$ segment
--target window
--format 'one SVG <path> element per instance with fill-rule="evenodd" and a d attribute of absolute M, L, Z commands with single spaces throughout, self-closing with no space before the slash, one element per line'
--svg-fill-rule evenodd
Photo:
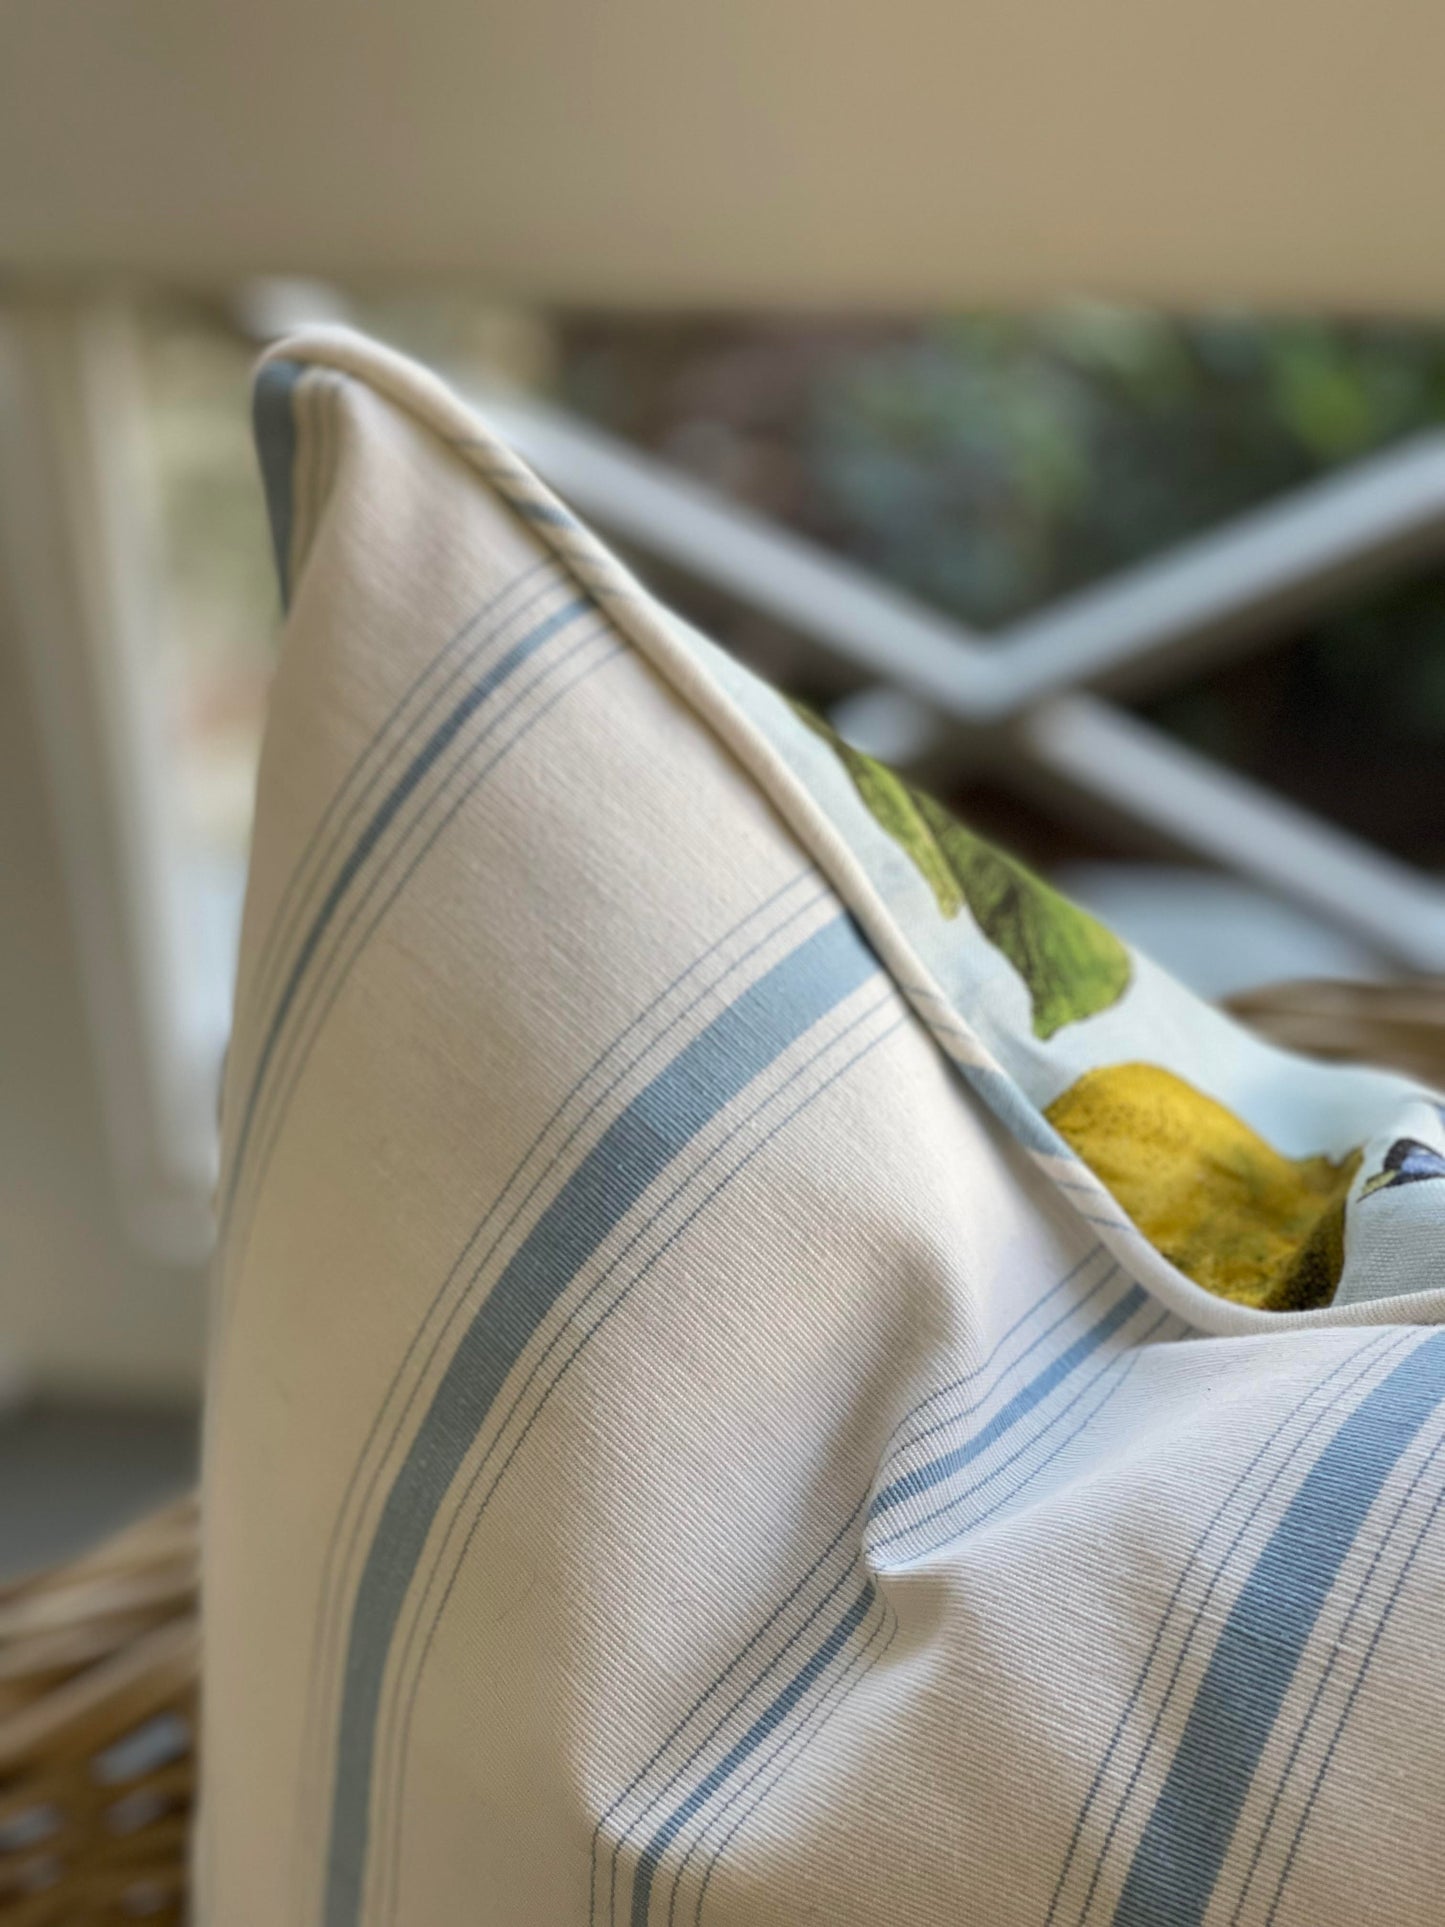
<path fill-rule="evenodd" d="M 119 1178 L 137 1235 L 161 1250 L 198 1250 L 207 1235 L 216 1082 L 228 1017 L 254 775 L 276 628 L 276 598 L 249 437 L 248 376 L 261 339 L 338 309 L 485 392 L 499 426 L 687 612 L 779 682 L 832 708 L 841 725 L 924 775 L 1212 992 L 1267 974 L 1445 966 L 1445 822 L 1434 781 L 1445 736 L 1445 330 L 1209 318 L 1186 321 L 1084 305 L 1032 317 L 898 321 L 658 318 L 515 311 L 463 294 L 367 294 L 268 283 L 221 300 L 37 301 L 12 312 L 5 344 L 0 531 L 40 695 Z M 1175 863 L 1140 890 L 1131 863 L 1164 850 Z"/>

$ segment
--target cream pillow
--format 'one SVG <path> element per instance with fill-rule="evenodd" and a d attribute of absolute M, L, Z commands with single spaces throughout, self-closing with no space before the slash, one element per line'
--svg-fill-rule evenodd
<path fill-rule="evenodd" d="M 1445 1889 L 1441 1496 L 1445 1127 L 1433 1099 L 1397 1078 L 1294 1061 L 1244 1035 L 889 773 L 834 739 L 664 611 L 474 417 L 426 374 L 354 336 L 325 331 L 282 345 L 258 378 L 258 431 L 288 615 L 263 764 L 228 1085 L 206 1488 L 204 1809 L 197 1863 L 201 1921 L 220 1927 L 874 1924 L 1435 1923 Z"/>

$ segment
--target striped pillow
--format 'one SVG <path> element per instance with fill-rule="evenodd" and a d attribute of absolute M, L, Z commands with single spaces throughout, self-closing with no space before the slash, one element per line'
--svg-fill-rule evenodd
<path fill-rule="evenodd" d="M 747 1927 L 800 1922 L 1252 1927 L 1439 1920 L 1442 1847 L 1445 1339 L 1439 1265 L 1445 1123 L 1430 1096 L 1388 1076 L 1307 1065 L 1253 1042 L 902 782 L 755 682 L 659 606 L 477 420 L 425 374 L 351 335 L 320 332 L 278 348 L 258 377 L 257 425 L 288 619 L 265 751 L 227 1093 L 207 1469 L 205 1783 L 196 1883 L 209 1927 L 432 1927 L 465 1919 L 528 1927 Z"/>

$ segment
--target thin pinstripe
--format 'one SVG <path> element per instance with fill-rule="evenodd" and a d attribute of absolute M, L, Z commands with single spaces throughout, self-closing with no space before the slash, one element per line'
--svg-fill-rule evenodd
<path fill-rule="evenodd" d="M 328 1539 L 309 1679 L 312 1683 L 311 1744 L 329 1743 L 329 1732 L 314 1732 L 329 1717 L 325 1695 L 333 1664 L 335 1590 L 353 1559 L 361 1527 L 385 1465 L 417 1403 L 435 1357 L 500 1247 L 591 1119 L 641 1061 L 739 968 L 827 894 L 821 885 L 728 963 L 720 976 L 708 982 L 625 1062 L 594 1097 L 547 1160 L 475 1265 L 466 1287 L 437 1331 L 367 1479 L 355 1511 L 351 1510 L 362 1466 L 386 1423 L 403 1378 L 421 1347 L 426 1330 L 454 1280 L 550 1134 L 586 1085 L 672 995 L 748 926 L 816 880 L 815 873 L 805 867 L 732 924 L 656 994 L 573 1083 L 533 1139 L 487 1211 L 477 1223 L 427 1307 L 375 1413 L 350 1475 Z M 351 1515 L 344 1549 L 340 1542 L 347 1513 Z M 338 1556 L 342 1577 L 335 1576 Z"/>
<path fill-rule="evenodd" d="M 1142 1748 L 1119 1799 L 1099 1851 L 1079 1916 L 1080 1927 L 1086 1923 L 1115 1837 L 1151 1753 L 1199 1629 L 1234 1554 L 1249 1529 L 1305 1445 L 1346 1396 L 1362 1383 L 1377 1361 L 1369 1360 L 1354 1377 L 1348 1380 L 1313 1417 L 1300 1438 L 1292 1441 L 1257 1495 L 1254 1503 L 1235 1531 L 1224 1556 L 1215 1567 L 1191 1619 Z M 1336 1369 L 1342 1370 L 1373 1348 L 1369 1340 Z M 1161 1637 L 1183 1582 L 1183 1576 L 1169 1603 L 1157 1637 Z M 1403 1345 L 1382 1344 L 1379 1354 L 1388 1362 Z M 1288 1417 L 1260 1450 L 1257 1459 L 1288 1422 Z M 1217 1521 L 1228 1504 L 1228 1498 L 1215 1515 Z M 1322 1384 L 1334 1378 L 1333 1371 Z"/>
<path fill-rule="evenodd" d="M 1368 1354 L 1388 1347 L 1389 1333 L 1378 1333 L 1354 1347 L 1313 1387 L 1304 1404 L 1290 1409 L 1250 1457 L 1199 1534 L 1169 1596 L 1128 1699 L 1118 1716 L 1104 1755 L 1094 1775 L 1074 1827 L 1050 1903 L 1044 1927 L 1051 1927 L 1091 1810 L 1148 1679 L 1187 1582 L 1200 1563 L 1205 1545 L 1237 1496 L 1243 1491 L 1270 1448 L 1299 1416 L 1307 1401 L 1362 1359 L 1361 1372 L 1313 1416 L 1302 1437 L 1287 1449 L 1273 1475 L 1254 1498 L 1254 1502 L 1212 1575 L 1198 1607 L 1150 1732 L 1151 1745 L 1194 1633 L 1230 1558 L 1293 1458 L 1338 1401 L 1371 1367 Z M 1142 1766 L 1142 1756 L 1103 1842 L 1079 1919 L 1086 1916 L 1125 1803 Z"/>
<path fill-rule="evenodd" d="M 607 1323 L 640 1283 L 725 1190 L 804 1111 L 902 1026 L 902 1019 L 865 1043 L 758 1138 L 704 1195 L 658 1249 L 647 1256 L 635 1274 L 566 1355 L 512 1445 L 469 1523 L 440 1599 L 432 1613 L 404 1704 L 396 1718 L 399 1729 L 393 1752 L 397 1763 L 395 1792 L 382 1798 L 392 1811 L 392 1866 L 397 1862 L 395 1844 L 404 1804 L 404 1776 L 411 1722 L 427 1658 L 462 1565 L 490 1501 L 552 1393 L 603 1324 Z M 728 1132 L 697 1172 L 690 1173 L 655 1210 L 654 1220 L 691 1186 L 717 1155 L 844 1039 L 895 1000 L 891 989 L 809 1057 Z M 492 1454 L 529 1387 L 569 1327 L 563 1326 L 534 1365 L 497 1429 L 494 1440 L 470 1478 L 457 1510 L 464 1517 Z M 445 1552 L 445 1547 L 423 1586 L 418 1612 L 407 1638 L 408 1647 L 425 1615 L 426 1601 Z M 588 1291 L 584 1305 L 645 1236 L 651 1226 L 642 1226 L 612 1266 Z M 405 1670 L 405 1652 L 398 1676 Z"/>
<path fill-rule="evenodd" d="M 379 890 L 389 882 L 396 860 L 428 821 L 425 811 L 409 820 L 385 864 L 376 870 L 340 925 L 320 976 L 312 980 L 277 1060 L 277 1074 L 269 1086 L 260 1148 L 255 1155 L 250 1183 L 253 1200 L 261 1191 L 275 1144 L 314 1045 L 357 960 L 384 917 L 459 812 L 507 755 L 581 683 L 623 653 L 603 632 L 583 636 L 512 699 L 494 718 L 446 777 L 426 807 L 441 803 L 452 783 L 467 774 L 467 762 L 509 718 L 525 708 L 538 686 L 599 645 L 601 652 L 584 661 L 580 671 L 563 682 L 467 780 L 407 863 L 345 959 L 341 956 L 349 936 Z M 229 1235 L 241 1188 L 240 1153 L 238 1149 L 229 1195 L 222 1202 L 221 1235 Z M 252 1210 L 235 1239 L 238 1258 L 244 1255 Z"/>
<path fill-rule="evenodd" d="M 1326 1690 L 1334 1676 L 1349 1633 L 1363 1605 L 1370 1586 L 1416 1492 L 1445 1449 L 1445 1436 L 1437 1440 L 1416 1468 L 1368 1562 L 1337 1634 L 1331 1640 L 1329 1651 L 1284 1762 L 1257 1837 L 1241 1889 L 1230 1917 L 1230 1927 L 1238 1923 L 1290 1778 Z"/>

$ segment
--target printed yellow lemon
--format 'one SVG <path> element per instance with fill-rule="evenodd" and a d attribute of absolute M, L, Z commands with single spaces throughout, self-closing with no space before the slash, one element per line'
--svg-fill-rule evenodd
<path fill-rule="evenodd" d="M 1198 1284 L 1222 1297 L 1268 1309 L 1299 1310 L 1330 1302 L 1343 1266 L 1345 1196 L 1361 1158 L 1358 1150 L 1337 1163 L 1324 1156 L 1286 1158 L 1223 1105 L 1171 1073 L 1149 1063 L 1129 1063 L 1088 1071 L 1046 1109 L 1049 1119 L 1155 1246 Z"/>

